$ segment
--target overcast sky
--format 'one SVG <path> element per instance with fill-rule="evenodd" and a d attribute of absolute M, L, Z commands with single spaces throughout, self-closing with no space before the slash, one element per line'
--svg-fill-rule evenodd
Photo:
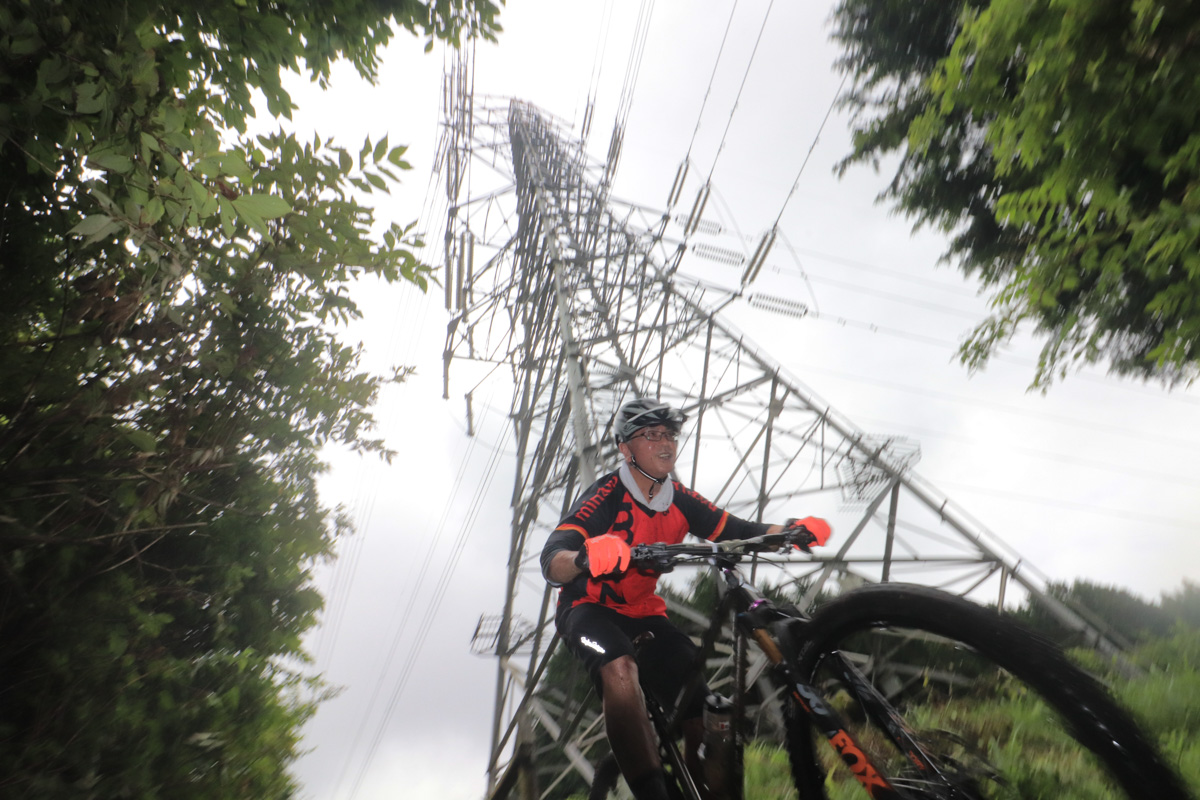
<path fill-rule="evenodd" d="M 731 319 L 838 410 L 866 431 L 910 437 L 922 446 L 918 471 L 1053 580 L 1080 577 L 1125 587 L 1151 600 L 1200 576 L 1196 536 L 1200 393 L 1111 380 L 1098 368 L 1069 378 L 1044 395 L 1028 392 L 1038 347 L 1021 337 L 983 373 L 971 376 L 953 357 L 957 344 L 987 307 L 955 269 L 937 265 L 945 240 L 929 232 L 918 233 L 873 201 L 889 175 L 858 167 L 838 181 L 831 168 L 849 149 L 846 119 L 835 113 L 812 146 L 839 84 L 826 22 L 832 2 L 775 3 L 748 73 L 768 2 L 733 2 L 658 0 L 653 10 L 614 194 L 659 208 L 694 135 L 692 162 L 712 171 L 717 190 L 711 210 L 752 243 L 777 217 L 792 248 L 776 246 L 756 288 L 799 300 L 819 312 L 803 320 L 731 311 Z M 451 401 L 442 400 L 442 356 L 447 318 L 438 289 L 425 296 L 408 287 L 362 286 L 357 293 L 366 317 L 347 334 L 364 344 L 368 366 L 413 365 L 417 376 L 387 391 L 378 409 L 382 433 L 402 455 L 391 467 L 332 452 L 324 490 L 329 504 L 344 504 L 360 528 L 321 579 L 329 603 L 324 624 L 310 639 L 318 667 L 343 693 L 323 707 L 306 731 L 310 753 L 295 766 L 306 797 L 315 800 L 474 800 L 483 796 L 496 663 L 469 650 L 478 618 L 501 610 L 513 469 L 504 385 L 485 386 L 475 400 L 476 437 L 466 438 L 463 375 L 452 374 Z M 603 156 L 625 76 L 640 4 L 510 0 L 499 45 L 480 45 L 476 52 L 476 93 L 520 97 L 578 126 L 591 82 L 599 75 L 592 152 Z M 378 87 L 367 87 L 347 69 L 338 70 L 328 94 L 297 84 L 295 126 L 356 147 L 365 135 L 410 145 L 411 171 L 401 191 L 378 207 L 381 216 L 403 222 L 424 219 L 430 241 L 440 240 L 442 219 L 429 220 L 431 163 L 437 140 L 444 57 L 440 46 L 426 56 L 421 42 L 401 36 L 387 52 Z M 712 87 L 708 84 L 728 21 L 729 35 Z M 784 202 L 811 147 L 812 153 L 790 202 Z M 696 490 L 712 491 L 700 474 Z"/>

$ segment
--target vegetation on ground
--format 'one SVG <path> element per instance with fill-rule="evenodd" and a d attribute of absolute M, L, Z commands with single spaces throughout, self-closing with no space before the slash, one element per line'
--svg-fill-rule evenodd
<path fill-rule="evenodd" d="M 1090 602 L 1089 616 L 1106 616 L 1120 633 L 1138 641 L 1124 656 L 1142 671 L 1132 677 L 1123 665 L 1091 649 L 1076 648 L 1069 651 L 1074 662 L 1099 679 L 1157 743 L 1164 758 L 1192 786 L 1200 780 L 1200 593 L 1195 585 L 1187 582 L 1177 591 L 1165 593 L 1158 602 L 1148 602 L 1123 589 L 1078 581 L 1051 587 L 1056 598 L 1078 609 Z M 975 679 L 974 688 L 959 688 L 944 697 L 918 689 L 911 697 L 921 701 L 900 709 L 917 729 L 940 737 L 945 730 L 964 735 L 970 746 L 959 750 L 965 761 L 982 770 L 986 764 L 1002 772 L 1011 783 L 992 789 L 996 798 L 1053 797 L 1057 800 L 1090 800 L 1114 796 L 1101 767 L 1068 736 L 1050 709 L 1011 677 L 972 663 L 969 654 L 958 654 L 955 669 Z M 745 752 L 747 798 L 795 798 L 786 751 L 776 740 L 750 741 Z M 817 744 L 829 775 L 827 786 L 832 800 L 855 800 L 865 796 L 858 782 L 842 767 L 829 747 Z M 1050 616 L 1028 605 L 1015 613 L 1045 637 L 1056 639 L 1064 629 Z M 698 577 L 690 587 L 702 606 L 710 601 L 711 581 Z M 577 786 L 572 792 L 564 791 L 560 797 L 583 798 L 583 788 Z M 880 739 L 876 757 L 886 756 L 890 748 Z M 847 698 L 839 697 L 834 700 L 852 715 Z M 918 654 L 920 644 L 913 641 L 908 655 Z M 576 702 L 595 700 L 582 691 Z"/>

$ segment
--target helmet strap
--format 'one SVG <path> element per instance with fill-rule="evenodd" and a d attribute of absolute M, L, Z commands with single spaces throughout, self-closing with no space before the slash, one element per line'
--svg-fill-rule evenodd
<path fill-rule="evenodd" d="M 669 476 L 665 476 L 662 478 L 656 478 L 645 472 L 631 455 L 629 463 L 640 473 L 645 477 L 652 482 L 647 498 L 648 500 L 653 498 L 657 488 L 662 486 Z"/>

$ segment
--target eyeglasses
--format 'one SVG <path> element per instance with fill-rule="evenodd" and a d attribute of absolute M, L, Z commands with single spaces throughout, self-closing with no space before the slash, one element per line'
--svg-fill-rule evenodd
<path fill-rule="evenodd" d="M 679 437 L 679 433 L 674 431 L 658 431 L 650 430 L 638 435 L 632 436 L 629 439 L 639 438 L 643 438 L 649 442 L 656 443 L 660 442 L 664 440 L 674 443 L 678 441 Z"/>

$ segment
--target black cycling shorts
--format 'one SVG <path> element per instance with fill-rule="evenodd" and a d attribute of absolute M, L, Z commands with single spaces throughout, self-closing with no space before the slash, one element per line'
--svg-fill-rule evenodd
<path fill-rule="evenodd" d="M 591 603 L 585 603 L 572 608 L 560 609 L 556 619 L 557 627 L 567 648 L 584 663 L 598 693 L 603 694 L 599 675 L 602 666 L 626 654 L 636 658 L 641 680 L 665 709 L 673 708 L 682 688 L 695 671 L 699 647 L 663 615 L 640 618 L 627 617 L 610 608 Z M 702 684 L 693 695 L 683 719 L 691 719 L 701 715 L 705 696 L 709 693 L 707 686 Z M 635 652 L 633 638 L 646 631 L 653 633 L 653 639 L 645 643 Z"/>

